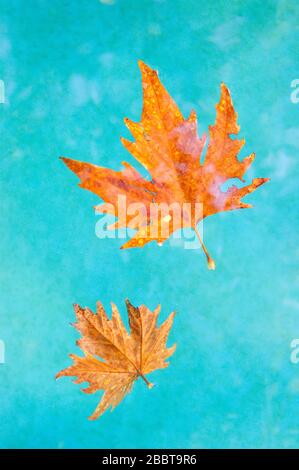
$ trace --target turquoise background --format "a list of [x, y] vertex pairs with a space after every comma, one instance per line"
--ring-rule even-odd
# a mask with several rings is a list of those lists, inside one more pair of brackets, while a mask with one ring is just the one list
[[[0, 0], [0, 77], [6, 84], [6, 103], [0, 105], [1, 205], [1, 290], [0, 337], [6, 345], [6, 362], [0, 366], [1, 401], [0, 414], [0, 446], [9, 448], [144, 447], [195, 448], [299, 447], [299, 366], [290, 362], [290, 340], [299, 336], [298, 154], [299, 148], [299, 104], [291, 103], [291, 81], [299, 77], [299, 8], [297, 0], [232, 1], [208, 0], [101, 0]], [[62, 155], [119, 169], [121, 160], [134, 161], [120, 143], [119, 136], [129, 136], [122, 119], [126, 116], [138, 121], [141, 110], [141, 86], [137, 58], [158, 69], [162, 80], [186, 116], [193, 107], [198, 111], [200, 133], [214, 121], [221, 80], [230, 87], [246, 144], [242, 156], [256, 150], [257, 158], [247, 176], [247, 181], [256, 176], [270, 176], [272, 181], [247, 198], [255, 208], [208, 217], [204, 226], [205, 241], [218, 266], [214, 273], [207, 270], [203, 251], [185, 250], [167, 243], [161, 249], [153, 243], [140, 250], [119, 251], [121, 240], [100, 240], [94, 235], [97, 218], [92, 210], [99, 198], [77, 187], [77, 179], [57, 158]], [[153, 373], [149, 378], [158, 385], [149, 392], [141, 380], [117, 409], [93, 423], [87, 420], [101, 395], [85, 395], [67, 378], [55, 382], [54, 374], [71, 363], [66, 354], [76, 351], [77, 332], [68, 324], [74, 320], [72, 303], [93, 307], [100, 298], [107, 309], [112, 299], [125, 317], [124, 297], [136, 304], [146, 303], [151, 309], [161, 302], [163, 319], [174, 309], [178, 312], [170, 339], [179, 345], [168, 369]]]

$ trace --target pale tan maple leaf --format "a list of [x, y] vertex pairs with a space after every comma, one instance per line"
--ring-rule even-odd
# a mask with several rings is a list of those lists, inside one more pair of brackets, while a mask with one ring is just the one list
[[82, 390], [86, 393], [94, 393], [100, 390], [105, 390], [102, 399], [90, 419], [96, 419], [110, 407], [114, 409], [131, 389], [135, 380], [141, 377], [150, 389], [152, 385], [145, 376], [151, 372], [168, 366], [166, 359], [170, 357], [175, 350], [175, 345], [170, 348], [165, 347], [173, 321], [174, 313], [171, 314], [161, 326], [156, 326], [161, 307], [157, 307], [152, 313], [145, 305], [136, 308], [127, 300], [126, 302], [130, 328], [130, 335], [126, 330], [116, 306], [112, 303], [112, 318], [109, 319], [101, 303], [97, 303], [97, 311], [95, 315], [89, 308], [82, 308], [78, 305], [74, 306], [77, 321], [74, 325], [83, 337], [76, 342], [84, 353], [84, 357], [80, 357], [73, 354], [69, 355], [73, 361], [72, 365], [58, 373], [56, 377], [68, 376], [77, 377], [75, 383], [87, 382], [89, 386]]

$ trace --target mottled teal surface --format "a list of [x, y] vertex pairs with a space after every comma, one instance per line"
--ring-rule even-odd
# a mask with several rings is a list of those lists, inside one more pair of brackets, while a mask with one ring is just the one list
[[[13, 448], [140, 447], [200, 448], [299, 447], [299, 366], [290, 362], [290, 340], [299, 337], [299, 230], [298, 212], [299, 104], [291, 103], [291, 81], [299, 77], [299, 8], [297, 0], [232, 1], [210, 0], [104, 0], [0, 0], [0, 77], [6, 84], [6, 103], [0, 105], [1, 147], [1, 297], [0, 338], [5, 342], [6, 362], [0, 366], [1, 401], [0, 414], [0, 446]], [[240, 117], [241, 133], [247, 141], [242, 157], [254, 150], [258, 156], [247, 177], [270, 176], [272, 181], [247, 198], [255, 209], [227, 213], [206, 219], [204, 229], [205, 241], [217, 262], [217, 271], [208, 272], [202, 251], [185, 250], [166, 243], [162, 249], [153, 243], [141, 250], [119, 251], [120, 240], [99, 240], [95, 235], [96, 218], [92, 208], [98, 201], [97, 197], [77, 187], [77, 178], [57, 159], [61, 154], [118, 169], [122, 159], [134, 162], [119, 142], [119, 135], [129, 136], [123, 122], [124, 115], [138, 121], [141, 109], [141, 86], [137, 61], [139, 57], [158, 70], [161, 78], [186, 115], [194, 108], [198, 111], [201, 133], [214, 121], [221, 80], [228, 84]], [[76, 352], [72, 305], [74, 301], [92, 307], [99, 298], [108, 309], [112, 299], [125, 315], [123, 300], [128, 296], [136, 304], [145, 303], [152, 308], [161, 302], [163, 318], [173, 309], [178, 312], [171, 338], [179, 345], [169, 368], [152, 374], [149, 378], [158, 385], [150, 391], [138, 380], [132, 392], [113, 413], [107, 413], [97, 422], [86, 420], [96, 406], [100, 395], [85, 395], [68, 379], [54, 380], [55, 373], [70, 363], [66, 353]]]

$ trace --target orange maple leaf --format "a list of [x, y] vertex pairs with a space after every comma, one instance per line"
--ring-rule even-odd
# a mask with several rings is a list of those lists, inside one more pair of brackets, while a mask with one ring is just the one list
[[116, 306], [112, 303], [112, 317], [110, 321], [101, 303], [97, 303], [97, 311], [95, 315], [89, 308], [82, 308], [78, 305], [73, 306], [78, 321], [74, 325], [83, 336], [76, 342], [84, 353], [84, 358], [71, 354], [74, 364], [58, 373], [56, 378], [64, 376], [78, 377], [75, 383], [89, 382], [89, 386], [82, 391], [86, 393], [94, 393], [99, 390], [104, 390], [104, 394], [99, 404], [90, 419], [96, 419], [110, 407], [114, 409], [131, 389], [135, 380], [140, 376], [150, 389], [153, 385], [147, 379], [145, 375], [157, 369], [168, 367], [166, 360], [175, 352], [176, 344], [167, 349], [166, 343], [173, 322], [174, 314], [173, 311], [161, 326], [157, 328], [157, 322], [160, 311], [160, 305], [152, 312], [144, 305], [135, 308], [128, 300], [126, 302], [129, 320], [130, 334], [126, 330]]
[[[142, 119], [138, 124], [126, 118], [125, 122], [134, 137], [134, 142], [121, 138], [122, 143], [135, 158], [145, 167], [152, 179], [147, 180], [127, 162], [123, 162], [124, 168], [120, 172], [67, 158], [62, 158], [65, 163], [81, 180], [80, 186], [93, 192], [106, 202], [97, 208], [98, 212], [114, 214], [118, 218], [117, 222], [109, 228], [126, 227], [137, 229], [135, 235], [121, 248], [140, 247], [153, 240], [162, 243], [175, 231], [184, 227], [190, 227], [194, 229], [207, 257], [209, 269], [215, 269], [215, 263], [208, 253], [197, 229], [199, 221], [210, 215], [223, 211], [253, 207], [240, 200], [270, 179], [257, 177], [248, 185], [240, 188], [233, 186], [226, 191], [222, 191], [221, 187], [228, 179], [237, 178], [244, 182], [243, 176], [255, 158], [253, 153], [239, 162], [237, 156], [246, 140], [231, 139], [230, 134], [238, 134], [237, 114], [234, 109], [229, 91], [225, 84], [221, 84], [221, 96], [216, 108], [216, 120], [214, 126], [209, 127], [210, 138], [204, 162], [200, 161], [206, 140], [205, 136], [199, 138], [197, 132], [197, 119], [194, 110], [186, 121], [176, 104], [161, 83], [156, 72], [140, 61], [139, 65], [142, 73], [143, 101]], [[127, 205], [136, 208], [140, 202], [145, 209], [137, 218], [135, 213], [126, 213], [125, 217], [121, 216], [118, 206], [119, 197], [125, 197]], [[179, 217], [174, 216], [173, 202], [179, 206]], [[154, 218], [150, 210], [153, 203], [158, 207]], [[201, 211], [196, 210], [200, 204]]]

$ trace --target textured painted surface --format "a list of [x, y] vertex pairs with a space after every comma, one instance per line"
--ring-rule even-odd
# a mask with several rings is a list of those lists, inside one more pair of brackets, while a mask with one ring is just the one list
[[[6, 85], [6, 104], [0, 104], [1, 207], [0, 338], [5, 344], [5, 364], [0, 364], [1, 403], [0, 414], [0, 447], [299, 447], [299, 365], [290, 363], [290, 341], [299, 336], [298, 205], [299, 104], [291, 103], [291, 81], [298, 77], [298, 36], [299, 8], [296, 0], [262, 1], [131, 1], [63, 0], [0, 1], [0, 78]], [[197, 109], [201, 134], [214, 119], [221, 80], [231, 89], [247, 151], [256, 151], [257, 157], [247, 180], [257, 176], [271, 176], [271, 182], [247, 199], [255, 208], [207, 218], [204, 229], [217, 260], [217, 271], [209, 272], [204, 265], [203, 254], [166, 244], [162, 249], [151, 244], [140, 250], [120, 251], [121, 240], [99, 240], [95, 235], [96, 218], [91, 208], [99, 199], [75, 186], [76, 180], [57, 158], [64, 155], [118, 169], [122, 158], [132, 162], [119, 141], [119, 135], [129, 137], [122, 118], [140, 119], [141, 100], [140, 79], [136, 61], [140, 58], [160, 71], [160, 76], [186, 117], [192, 108]], [[161, 302], [163, 319], [173, 309], [178, 312], [170, 341], [179, 344], [168, 369], [151, 374], [149, 379], [159, 385], [149, 391], [141, 381], [113, 414], [106, 413], [97, 423], [85, 419], [98, 403], [98, 396], [85, 396], [67, 379], [55, 383], [54, 374], [70, 363], [66, 357], [78, 335], [68, 324], [74, 320], [72, 302], [93, 307], [99, 297], [107, 309], [111, 299], [123, 310], [125, 297], [153, 308]]]

